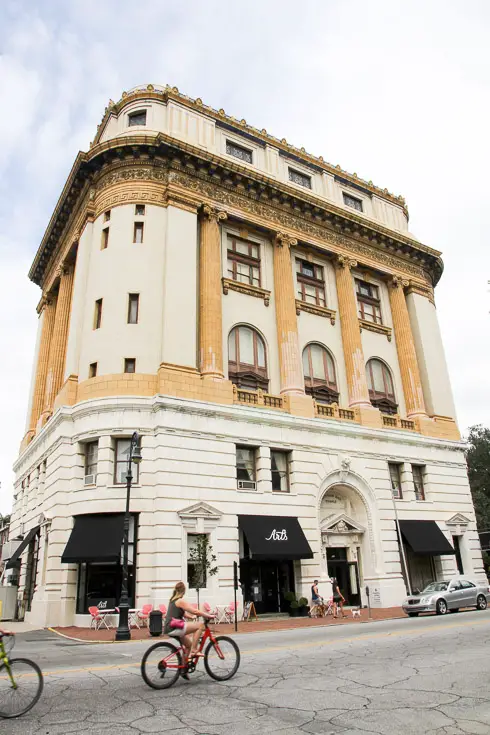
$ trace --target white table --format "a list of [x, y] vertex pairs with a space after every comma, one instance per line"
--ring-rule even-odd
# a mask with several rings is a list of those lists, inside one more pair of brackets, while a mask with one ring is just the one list
[[219, 624], [220, 623], [225, 623], [229, 622], [228, 618], [227, 617], [226, 610], [228, 609], [229, 605], [216, 605], [215, 611], [216, 611], [215, 623]]
[[110, 616], [114, 615], [118, 611], [115, 609], [104, 609], [99, 611], [99, 617], [100, 619], [96, 621], [96, 625], [95, 630], [99, 630], [103, 626], [107, 628], [113, 628], [115, 627], [111, 620], [110, 621]]

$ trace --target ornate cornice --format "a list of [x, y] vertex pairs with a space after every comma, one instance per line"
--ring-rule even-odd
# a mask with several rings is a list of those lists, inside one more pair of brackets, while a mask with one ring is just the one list
[[326, 162], [322, 156], [315, 156], [306, 152], [304, 147], [299, 148], [287, 142], [285, 138], [280, 139], [267, 133], [266, 129], [259, 129], [248, 124], [245, 119], [239, 120], [232, 116], [227, 115], [223, 109], [217, 110], [203, 103], [201, 98], [194, 99], [179, 92], [177, 87], [148, 84], [144, 87], [134, 88], [127, 92], [123, 92], [120, 100], [116, 102], [109, 100], [101, 122], [97, 128], [97, 132], [91, 147], [99, 143], [102, 134], [106, 127], [107, 123], [112, 116], [118, 116], [124, 107], [138, 100], [154, 100], [166, 104], [170, 99], [198, 113], [215, 121], [218, 126], [233, 130], [263, 146], [268, 144], [278, 149], [280, 153], [293, 158], [324, 172], [343, 179], [349, 184], [370, 194], [374, 194], [400, 207], [408, 218], [408, 211], [404, 197], [392, 194], [387, 188], [382, 189], [374, 185], [372, 181], [363, 180], [355, 173], [351, 174], [340, 167]]
[[[119, 202], [131, 201], [146, 192], [147, 200], [164, 206], [172, 201], [181, 201], [193, 208], [203, 201], [216, 209], [226, 209], [231, 218], [250, 221], [257, 227], [283, 234], [290, 242], [295, 239], [306, 244], [314, 244], [334, 254], [349, 252], [372, 267], [381, 266], [381, 270], [400, 272], [427, 285], [430, 278], [435, 284], [443, 271], [439, 253], [408, 237], [390, 230], [377, 223], [366, 222], [359, 217], [315, 196], [271, 179], [256, 171], [243, 171], [241, 167], [165, 135], [159, 134], [155, 136], [137, 136], [114, 139], [96, 146], [87, 154], [79, 154], [36, 256], [29, 275], [34, 282], [45, 285], [63, 250], [83, 228], [87, 218], [92, 217], [113, 197]], [[134, 191], [130, 191], [129, 182], [133, 182]], [[140, 189], [134, 188], [135, 181]]]
[[365, 330], [380, 334], [386, 336], [389, 342], [391, 342], [392, 336], [392, 331], [391, 327], [384, 325], [376, 324], [367, 320], [359, 319], [360, 331]]
[[296, 305], [296, 312], [299, 317], [301, 311], [324, 317], [329, 319], [332, 325], [334, 325], [336, 320], [336, 311], [325, 307], [319, 306], [312, 304], [296, 299], [295, 303]]
[[222, 278], [223, 295], [227, 295], [230, 290], [262, 299], [264, 302], [265, 306], [269, 306], [271, 293], [270, 291], [253, 285], [243, 283], [226, 278]]

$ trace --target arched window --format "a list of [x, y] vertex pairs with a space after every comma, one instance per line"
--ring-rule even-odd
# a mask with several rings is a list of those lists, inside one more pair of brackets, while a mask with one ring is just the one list
[[389, 369], [380, 359], [370, 359], [366, 365], [367, 379], [370, 399], [373, 406], [377, 407], [384, 413], [391, 414], [395, 414], [398, 408], [396, 403], [392, 377]]
[[269, 381], [267, 371], [266, 351], [264, 341], [257, 331], [248, 326], [237, 326], [230, 331], [228, 342], [228, 368], [229, 378], [237, 387], [268, 390]]
[[303, 367], [305, 383], [305, 391], [317, 401], [330, 404], [333, 403], [338, 403], [339, 393], [337, 387], [335, 368], [332, 357], [325, 347], [319, 344], [313, 343], [306, 346], [303, 352]]

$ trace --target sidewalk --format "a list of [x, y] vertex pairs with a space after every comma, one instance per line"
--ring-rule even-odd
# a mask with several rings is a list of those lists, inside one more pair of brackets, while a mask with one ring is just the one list
[[[360, 617], [353, 617], [350, 610], [346, 610], [346, 616], [342, 619], [334, 619], [331, 615], [324, 618], [289, 618], [277, 620], [262, 620], [238, 623], [238, 633], [249, 633], [335, 625], [348, 625], [353, 623], [392, 619], [406, 617], [400, 607], [393, 608], [372, 609], [369, 621], [367, 609], [362, 609]], [[115, 634], [115, 629], [108, 630], [104, 629], [96, 631], [92, 629], [72, 626], [73, 627], [58, 627], [49, 629], [60, 635], [74, 640], [101, 643], [114, 642]], [[132, 640], [158, 640], [151, 637], [147, 628], [138, 629], [134, 627], [131, 631]], [[234, 630], [234, 624], [215, 624], [211, 627], [219, 634], [232, 634]]]

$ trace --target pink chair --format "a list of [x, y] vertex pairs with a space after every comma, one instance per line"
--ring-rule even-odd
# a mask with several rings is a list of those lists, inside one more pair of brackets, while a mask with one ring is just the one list
[[160, 604], [159, 606], [159, 610], [160, 610], [163, 616], [165, 616], [167, 612], [167, 608], [165, 604]]
[[153, 604], [147, 604], [143, 605], [142, 609], [137, 612], [137, 620], [143, 624], [149, 625], [149, 615], [153, 608]]
[[105, 621], [105, 616], [100, 614], [99, 608], [95, 606], [90, 606], [88, 610], [91, 616], [90, 629], [94, 628], [96, 630], [100, 629], [103, 625], [104, 627], [109, 630], [109, 627], [106, 620]]
[[233, 600], [224, 611], [226, 621], [230, 623], [234, 622], [235, 604]]
[[213, 610], [208, 602], [204, 602], [203, 607], [204, 611], [210, 615], [214, 617], [216, 617], [218, 612], [216, 608]]

